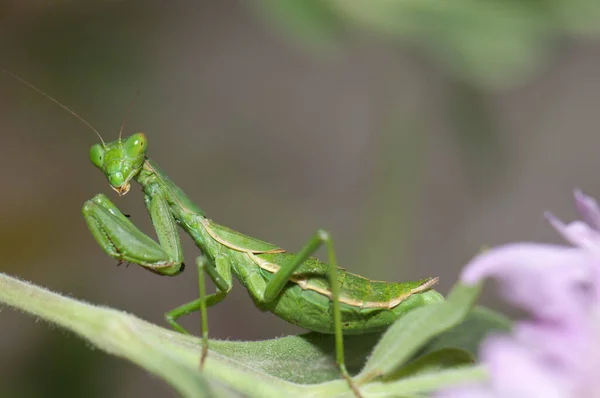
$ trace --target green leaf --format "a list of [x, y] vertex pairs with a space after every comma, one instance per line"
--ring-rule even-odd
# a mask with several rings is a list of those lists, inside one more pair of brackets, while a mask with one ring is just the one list
[[[204, 371], [199, 373], [200, 344], [198, 338], [185, 335], [150, 324], [129, 314], [71, 299], [0, 273], [0, 301], [14, 307], [59, 325], [74, 332], [106, 352], [130, 360], [166, 381], [183, 397], [232, 397], [242, 395], [248, 397], [298, 397], [310, 393], [316, 393], [324, 388], [330, 393], [343, 394], [349, 390], [345, 381], [339, 380], [320, 385], [304, 386], [279, 379], [254, 369], [252, 363], [246, 364], [211, 350], [207, 358]], [[281, 348], [286, 347], [293, 349], [297, 340], [306, 345], [306, 339], [290, 340], [285, 344], [281, 344]], [[221, 351], [225, 351], [226, 342], [212, 343], [220, 346]], [[245, 343], [250, 347], [254, 343]], [[233, 343], [239, 346], [243, 343]]]
[[361, 388], [361, 392], [366, 396], [391, 396], [400, 397], [423, 397], [425, 393], [432, 392], [447, 387], [451, 387], [460, 384], [480, 383], [486, 380], [487, 374], [483, 368], [475, 366], [469, 366], [444, 370], [439, 372], [420, 374], [413, 377], [409, 377], [394, 381], [388, 382], [373, 382], [368, 384]]
[[[0, 273], [0, 302], [47, 320], [74, 332], [106, 352], [129, 360], [166, 381], [183, 397], [292, 397], [354, 397], [347, 384], [341, 379], [334, 358], [334, 346], [332, 336], [326, 336], [315, 333], [257, 342], [209, 341], [210, 350], [203, 371], [199, 372], [200, 342], [198, 338], [182, 334], [156, 326], [128, 314], [108, 308], [96, 306], [69, 298]], [[347, 352], [350, 368], [358, 370], [368, 353], [379, 338], [378, 334], [347, 337]], [[391, 397], [395, 395], [378, 391], [377, 397]]]
[[[211, 340], [210, 349], [221, 354], [246, 364], [254, 369], [279, 378], [296, 383], [305, 384], [313, 384], [340, 379], [339, 369], [335, 361], [335, 347], [334, 336], [317, 333], [307, 333], [296, 336], [288, 336], [280, 338], [249, 343], [245, 342]], [[364, 366], [366, 359], [380, 338], [382, 333], [375, 333], [364, 335], [353, 335], [344, 337], [346, 367], [351, 374], [356, 374]]]
[[[182, 334], [153, 325], [126, 313], [85, 303], [60, 295], [0, 273], [0, 301], [14, 307], [59, 325], [74, 332], [108, 353], [127, 359], [166, 381], [183, 397], [266, 397], [354, 397], [347, 384], [341, 377], [335, 364], [333, 337], [315, 333], [257, 342], [209, 341], [210, 350], [203, 371], [199, 372], [200, 343], [198, 338]], [[376, 370], [378, 375], [388, 375], [387, 379], [374, 382], [364, 376], [360, 388], [364, 397], [384, 397], [407, 396], [422, 388], [426, 391], [454, 380], [475, 380], [482, 377], [480, 371], [474, 368], [449, 373], [445, 368], [462, 364], [471, 357], [458, 349], [429, 347], [430, 352], [415, 359], [403, 368], [398, 367], [429, 339], [411, 338], [407, 343], [408, 349], [401, 349], [401, 344], [394, 344], [390, 339], [405, 338], [403, 330], [418, 331], [412, 334], [436, 335], [431, 330], [445, 330], [463, 320], [480, 288], [459, 286], [453, 290], [447, 302], [433, 305], [409, 313], [394, 324], [391, 332], [386, 332], [365, 370]], [[379, 334], [346, 337], [348, 366], [356, 371], [380, 336]], [[388, 349], [393, 356], [388, 355], [381, 349]], [[419, 325], [430, 329], [414, 329]], [[406, 325], [411, 318], [416, 322]]]
[[422, 355], [438, 350], [449, 348], [457, 348], [466, 351], [476, 358], [478, 357], [478, 348], [481, 342], [491, 333], [497, 332], [502, 333], [510, 331], [511, 327], [511, 323], [509, 319], [502, 315], [484, 307], [478, 306], [471, 311], [468, 316], [463, 322], [435, 337], [425, 349]]
[[480, 286], [466, 286], [458, 284], [450, 293], [446, 302], [432, 304], [412, 311], [393, 324], [385, 333], [369, 359], [365, 367], [357, 377], [358, 383], [369, 381], [379, 376], [389, 375], [401, 366], [407, 361], [432, 338], [462, 322], [468, 314], [479, 294]]
[[84, 337], [100, 348], [115, 355], [125, 357], [165, 379], [184, 397], [215, 396], [204, 377], [169, 350], [169, 341], [155, 341], [156, 335], [140, 333], [150, 325], [129, 315], [105, 308], [97, 307], [67, 298], [19, 280], [0, 274], [0, 301], [67, 328]]
[[452, 348], [445, 348], [421, 356], [402, 367], [384, 377], [381, 381], [390, 381], [426, 373], [430, 373], [456, 367], [463, 366], [472, 365], [474, 361], [473, 357], [470, 353], [460, 349]]

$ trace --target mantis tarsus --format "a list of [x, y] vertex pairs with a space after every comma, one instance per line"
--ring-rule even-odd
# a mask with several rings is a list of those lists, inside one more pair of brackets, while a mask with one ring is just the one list
[[[77, 117], [97, 134], [101, 142], [90, 147], [91, 162], [105, 174], [112, 189], [120, 196], [128, 193], [132, 179], [138, 182], [143, 190], [146, 207], [158, 237], [158, 243], [142, 232], [102, 193], [84, 203], [82, 213], [93, 236], [106, 253], [120, 262], [126, 261], [137, 264], [159, 275], [174, 276], [183, 271], [183, 257], [177, 230], [178, 226], [190, 235], [201, 252], [196, 261], [198, 273], [199, 298], [166, 313], [166, 320], [177, 332], [188, 333], [176, 321], [179, 317], [196, 311], [200, 311], [202, 351], [200, 362], [202, 368], [208, 352], [208, 332], [206, 308], [222, 301], [231, 289], [233, 274], [246, 287], [256, 306], [300, 327], [313, 331], [335, 335], [336, 360], [341, 373], [356, 396], [361, 397], [359, 388], [347, 371], [344, 363], [343, 334], [359, 334], [380, 331], [411, 309], [442, 300], [442, 296], [431, 288], [438, 278], [426, 278], [418, 281], [398, 283], [368, 280], [337, 267], [332, 241], [328, 233], [320, 228], [297, 254], [293, 254], [267, 242], [252, 238], [214, 223], [146, 155], [147, 139], [143, 133], [136, 133], [122, 140], [123, 124], [117, 141], [107, 143], [92, 126], [64, 105], [14, 74], [1, 69], [53, 101]], [[327, 247], [328, 263], [309, 257], [323, 244]], [[215, 283], [217, 293], [205, 295], [204, 272]]]

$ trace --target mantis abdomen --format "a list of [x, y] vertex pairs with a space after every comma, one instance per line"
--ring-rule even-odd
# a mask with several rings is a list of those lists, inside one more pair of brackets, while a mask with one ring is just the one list
[[[340, 288], [340, 307], [343, 334], [361, 334], [381, 331], [413, 308], [441, 300], [443, 296], [432, 290], [426, 290], [437, 281], [431, 278], [413, 282], [409, 285], [390, 282], [369, 280], [338, 268], [337, 277]], [[266, 309], [289, 322], [306, 329], [322, 333], [334, 333], [333, 304], [326, 265], [315, 258], [309, 258], [297, 272], [293, 274], [290, 281], [277, 299], [267, 305]], [[256, 255], [270, 262], [290, 260], [294, 255], [290, 253]], [[261, 268], [262, 275], [268, 282], [273, 274]]]

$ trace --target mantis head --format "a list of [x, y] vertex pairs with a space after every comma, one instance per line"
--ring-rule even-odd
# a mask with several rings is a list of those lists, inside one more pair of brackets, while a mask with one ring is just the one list
[[107, 178], [112, 189], [116, 191], [119, 196], [127, 194], [130, 188], [130, 180], [138, 174], [144, 163], [147, 144], [147, 139], [143, 133], [136, 133], [125, 139], [112, 142], [93, 145], [90, 150], [90, 161], [103, 172]]
[[78, 119], [95, 133], [102, 143], [91, 146], [90, 153], [90, 158], [93, 164], [103, 172], [109, 181], [111, 188], [117, 192], [120, 196], [127, 194], [130, 188], [130, 180], [136, 176], [140, 171], [144, 162], [147, 143], [147, 139], [143, 133], [136, 133], [124, 140], [121, 139], [127, 116], [136, 99], [139, 94], [139, 89], [130, 105], [124, 117], [119, 134], [118, 141], [106, 143], [98, 131], [84, 119], [72, 110], [48, 94], [22, 78], [1, 67], [0, 71], [9, 75], [50, 100]]

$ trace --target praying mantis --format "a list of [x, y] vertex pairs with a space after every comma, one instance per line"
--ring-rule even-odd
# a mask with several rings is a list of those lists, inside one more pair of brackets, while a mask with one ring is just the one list
[[[199, 297], [166, 313], [165, 317], [168, 324], [178, 332], [189, 333], [176, 322], [179, 317], [198, 311], [201, 319], [201, 340], [202, 348], [199, 367], [203, 367], [209, 349], [207, 307], [220, 303], [231, 290], [233, 275], [245, 287], [256, 306], [304, 329], [335, 335], [336, 361], [341, 374], [356, 397], [361, 398], [360, 388], [346, 369], [344, 359], [343, 334], [364, 334], [383, 330], [400, 317], [413, 309], [443, 300], [443, 296], [431, 288], [438, 278], [425, 278], [420, 280], [400, 283], [369, 280], [338, 267], [330, 234], [319, 228], [296, 255], [270, 243], [244, 235], [214, 222], [147, 156], [148, 140], [143, 133], [136, 133], [126, 138], [121, 137], [125, 123], [121, 125], [118, 140], [106, 143], [97, 130], [77, 114], [44, 92], [9, 71], [0, 69], [51, 100], [76, 117], [97, 134], [100, 141], [92, 146], [89, 153], [91, 163], [105, 175], [111, 188], [120, 196], [128, 194], [133, 180], [139, 184], [144, 194], [144, 202], [158, 238], [158, 242], [140, 230], [102, 193], [83, 203], [82, 214], [93, 237], [107, 255], [121, 262], [134, 263], [158, 275], [173, 276], [180, 274], [184, 268], [183, 257], [178, 228], [189, 234], [201, 253], [196, 257]], [[311, 257], [323, 244], [327, 251], [328, 263]], [[205, 272], [216, 287], [216, 293], [207, 295], [205, 290]]]

